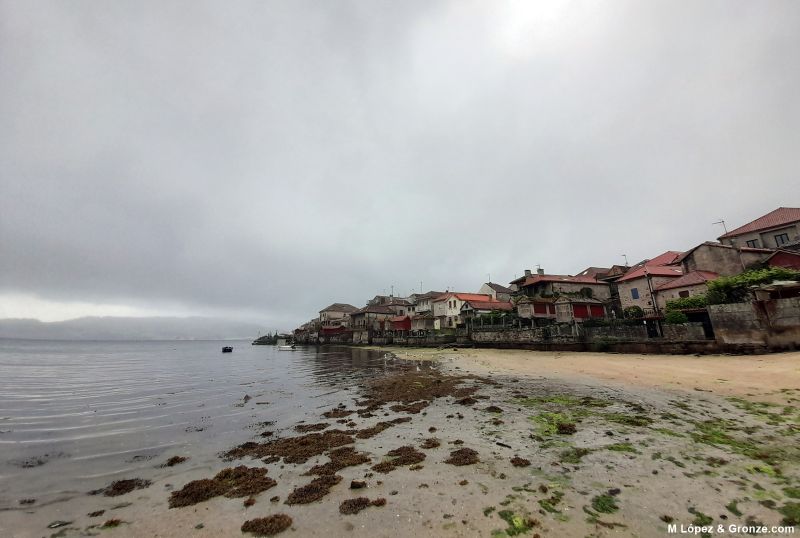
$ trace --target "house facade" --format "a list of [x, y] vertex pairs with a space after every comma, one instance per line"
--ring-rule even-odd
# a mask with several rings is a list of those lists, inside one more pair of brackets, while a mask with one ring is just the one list
[[540, 273], [515, 280], [519, 293], [528, 297], [555, 297], [561, 295], [580, 295], [595, 298], [601, 301], [606, 301], [610, 299], [611, 295], [609, 283], [598, 280], [592, 276], [553, 275]]
[[494, 301], [510, 301], [514, 291], [507, 287], [494, 283], [489, 282], [483, 284], [477, 293], [491, 296]]
[[535, 320], [556, 320], [555, 297], [522, 297], [516, 304], [517, 315], [521, 318]]
[[675, 262], [680, 264], [685, 274], [697, 271], [709, 271], [724, 276], [736, 275], [748, 269], [760, 265], [775, 251], [769, 249], [746, 247], [736, 247], [726, 244], [711, 242], [704, 242], [680, 255]]
[[704, 294], [708, 291], [707, 283], [721, 275], [717, 273], [708, 271], [691, 271], [677, 278], [673, 279], [661, 284], [655, 288], [656, 301], [658, 306], [662, 312], [666, 310], [666, 303], [671, 300]]
[[393, 309], [384, 305], [368, 305], [351, 313], [351, 329], [353, 333], [353, 343], [371, 344], [373, 336], [381, 336], [386, 329], [386, 323], [389, 318], [395, 317], [395, 313]]
[[432, 313], [435, 319], [435, 329], [454, 328], [463, 323], [461, 312], [461, 308], [466, 301], [483, 301], [487, 302], [492, 301], [491, 295], [485, 294], [456, 293], [451, 292], [441, 295], [432, 301]]
[[683, 275], [683, 271], [680, 265], [674, 265], [682, 253], [677, 251], [668, 251], [654, 258], [640, 262], [632, 267], [620, 278], [616, 282], [619, 295], [620, 306], [623, 310], [635, 306], [639, 307], [649, 315], [654, 314], [658, 307], [655, 301], [654, 292], [657, 287]]
[[601, 319], [606, 317], [606, 310], [604, 305], [600, 300], [584, 297], [562, 296], [555, 300], [556, 320], [559, 323], [566, 323], [575, 322], [580, 323], [591, 318], [599, 318]]
[[514, 312], [514, 305], [509, 301], [488, 301], [468, 300], [463, 302], [461, 309], [461, 319], [469, 326], [477, 317], [488, 314], [509, 314]]
[[319, 320], [322, 327], [348, 327], [350, 324], [350, 314], [358, 310], [355, 306], [343, 303], [335, 303], [319, 311]]
[[758, 248], [769, 248], [774, 249], [787, 247], [800, 241], [800, 208], [780, 207], [742, 226], [728, 232], [717, 238], [721, 243], [732, 246]]

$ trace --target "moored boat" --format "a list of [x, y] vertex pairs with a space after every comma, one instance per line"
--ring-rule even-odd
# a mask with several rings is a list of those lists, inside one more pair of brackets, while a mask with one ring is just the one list
[[233, 347], [231, 346], [225, 346], [223, 347], [222, 348], [222, 353], [230, 353], [233, 351]]

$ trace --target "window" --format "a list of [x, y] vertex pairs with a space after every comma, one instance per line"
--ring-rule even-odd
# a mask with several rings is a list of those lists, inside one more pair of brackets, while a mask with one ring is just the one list
[[638, 288], [632, 288], [631, 291], [631, 296], [633, 300], [639, 299], [639, 295]]
[[750, 240], [746, 241], [747, 246], [753, 248], [758, 248], [758, 239], [753, 239], [755, 240]]
[[680, 291], [679, 293], [679, 297], [684, 298], [689, 297], [690, 295], [689, 291], [687, 290], [683, 291]]
[[787, 233], [782, 233], [784, 234], [780, 234], [773, 236], [775, 237], [775, 241], [777, 246], [780, 246], [789, 242], [789, 237]]

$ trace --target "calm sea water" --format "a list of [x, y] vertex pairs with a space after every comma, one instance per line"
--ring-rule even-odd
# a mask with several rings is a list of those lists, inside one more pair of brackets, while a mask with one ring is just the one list
[[[320, 411], [349, 400], [353, 386], [359, 379], [402, 366], [400, 361], [385, 360], [383, 352], [346, 348], [301, 348], [295, 351], [279, 351], [271, 346], [252, 346], [247, 342], [83, 342], [0, 340], [0, 510], [19, 506], [19, 499], [36, 497], [38, 505], [99, 489], [115, 479], [137, 477], [152, 478], [171, 471], [158, 466], [174, 454], [192, 458], [181, 469], [219, 464], [218, 453], [250, 439], [265, 428], [259, 423], [276, 421], [270, 429], [290, 428], [300, 420], [319, 421]], [[234, 345], [234, 353], [221, 354], [221, 346]]]

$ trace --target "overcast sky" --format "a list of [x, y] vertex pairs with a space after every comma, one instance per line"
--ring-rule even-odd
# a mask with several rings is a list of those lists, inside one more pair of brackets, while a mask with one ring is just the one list
[[0, 1], [0, 317], [68, 318], [88, 314], [202, 314], [253, 320], [273, 328], [291, 328], [334, 300], [360, 305], [377, 293], [448, 288], [474, 292], [488, 277], [504, 284], [538, 263], [549, 273], [575, 274], [585, 268], [650, 258], [666, 250], [684, 250], [721, 234], [720, 217], [731, 229], [779, 206], [800, 206], [800, 1], [746, 1], [434, 2], [312, 2]]

